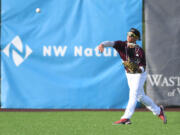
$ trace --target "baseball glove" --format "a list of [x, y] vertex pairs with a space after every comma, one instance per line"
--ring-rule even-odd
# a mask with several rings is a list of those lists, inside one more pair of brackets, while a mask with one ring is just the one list
[[139, 72], [139, 68], [138, 64], [134, 62], [129, 59], [128, 60], [123, 62], [123, 63], [125, 67], [129, 72], [130, 73], [138, 73]]

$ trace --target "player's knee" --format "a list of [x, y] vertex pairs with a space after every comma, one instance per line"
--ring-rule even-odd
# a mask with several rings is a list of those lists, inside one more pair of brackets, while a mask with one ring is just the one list
[[142, 102], [144, 97], [143, 95], [138, 95], [137, 100], [138, 102]]

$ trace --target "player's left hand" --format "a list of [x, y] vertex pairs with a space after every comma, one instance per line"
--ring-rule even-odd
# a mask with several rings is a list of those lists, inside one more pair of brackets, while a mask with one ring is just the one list
[[139, 69], [138, 65], [136, 63], [129, 60], [128, 61], [124, 61], [123, 63], [126, 68], [127, 68], [130, 73], [141, 73], [141, 69]]

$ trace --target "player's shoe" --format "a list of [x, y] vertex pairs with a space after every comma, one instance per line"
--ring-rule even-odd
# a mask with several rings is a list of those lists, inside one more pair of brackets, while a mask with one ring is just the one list
[[113, 125], [124, 124], [131, 124], [131, 123], [130, 119], [126, 119], [124, 118], [122, 119], [121, 119], [113, 123]]
[[162, 121], [163, 119], [163, 123], [166, 124], [167, 124], [167, 120], [164, 112], [164, 108], [161, 104], [160, 109], [161, 110], [159, 116], [158, 116]]

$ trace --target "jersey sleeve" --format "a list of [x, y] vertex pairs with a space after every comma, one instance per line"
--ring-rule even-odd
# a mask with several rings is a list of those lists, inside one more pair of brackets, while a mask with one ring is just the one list
[[125, 49], [125, 45], [123, 41], [119, 40], [117, 41], [115, 41], [114, 44], [113, 48], [115, 48], [117, 50], [124, 50]]
[[104, 47], [113, 47], [115, 43], [114, 41], [103, 41], [105, 42], [100, 43], [104, 45]]

